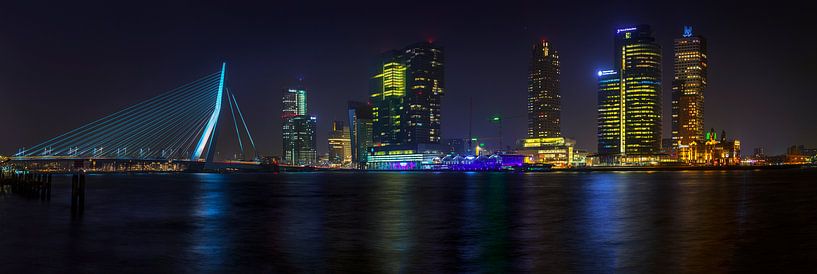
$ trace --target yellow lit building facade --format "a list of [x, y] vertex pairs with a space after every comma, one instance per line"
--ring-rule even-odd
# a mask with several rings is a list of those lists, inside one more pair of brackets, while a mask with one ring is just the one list
[[700, 36], [693, 35], [691, 27], [685, 27], [683, 37], [674, 40], [674, 73], [672, 93], [672, 137], [674, 153], [681, 162], [690, 162], [696, 160], [688, 153], [690, 150], [681, 151], [680, 147], [688, 147], [692, 143], [701, 144], [709, 141], [704, 140], [704, 92], [707, 85], [707, 75], [708, 67], [706, 45], [706, 40]]
[[520, 141], [521, 145], [519, 145], [520, 149], [516, 150], [516, 154], [520, 154], [525, 156], [525, 164], [551, 164], [555, 168], [566, 168], [574, 166], [575, 156], [575, 141], [564, 137], [551, 137], [549, 138], [528, 138]]
[[678, 157], [686, 160], [684, 162], [695, 165], [714, 165], [718, 166], [731, 165], [738, 165], [741, 163], [740, 154], [740, 140], [730, 140], [726, 139], [725, 132], [722, 132], [720, 138], [712, 128], [702, 139], [702, 141], [693, 141], [685, 145], [679, 145], [677, 149]]
[[641, 25], [636, 27], [617, 29], [615, 37], [614, 70], [599, 71], [598, 118], [598, 153], [610, 159], [619, 159], [623, 156], [632, 156], [637, 158], [659, 154], [661, 150], [661, 134], [662, 130], [661, 117], [661, 48], [655, 41], [649, 26]]
[[373, 125], [374, 134], [373, 138], [375, 145], [382, 145], [399, 144], [402, 135], [403, 113], [403, 102], [405, 95], [405, 75], [406, 67], [395, 60], [388, 60], [382, 64], [382, 71], [373, 77], [375, 83], [373, 91], [370, 95], [370, 99], [372, 103]]
[[349, 127], [345, 125], [342, 121], [334, 121], [332, 125], [332, 129], [329, 134], [328, 141], [329, 163], [334, 167], [347, 167], [351, 166], [352, 160], [352, 148]]

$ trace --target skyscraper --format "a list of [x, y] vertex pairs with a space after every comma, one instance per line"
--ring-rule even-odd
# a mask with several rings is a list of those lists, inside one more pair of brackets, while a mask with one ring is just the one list
[[[672, 92], [672, 139], [674, 149], [689, 146], [691, 142], [702, 143], [704, 136], [704, 94], [707, 84], [707, 73], [708, 69], [706, 44], [706, 40], [701, 36], [693, 35], [692, 27], [684, 26], [683, 37], [674, 40], [674, 72]], [[687, 154], [679, 153], [678, 157], [682, 160], [690, 160]]]
[[444, 93], [444, 72], [443, 49], [428, 42], [421, 42], [409, 46], [402, 50], [400, 58], [406, 67], [406, 96], [404, 104], [407, 120], [404, 143], [431, 143], [435, 144], [440, 142], [441, 106], [441, 98]]
[[601, 155], [613, 155], [622, 154], [622, 140], [621, 135], [623, 131], [622, 116], [622, 106], [620, 96], [621, 91], [620, 84], [620, 78], [618, 72], [613, 70], [598, 71], [598, 85], [599, 89], [598, 98], [598, 153]]
[[[649, 26], [645, 25], [620, 29], [616, 31], [614, 42], [614, 63], [615, 70], [607, 70], [598, 72], [600, 89], [599, 94], [598, 123], [599, 153], [609, 155], [651, 155], [660, 153], [661, 149], [661, 48], [655, 41]], [[616, 110], [618, 115], [613, 115]]]
[[370, 95], [370, 99], [372, 103], [373, 119], [373, 127], [374, 133], [373, 140], [375, 145], [393, 145], [403, 143], [405, 139], [405, 135], [404, 128], [407, 123], [404, 108], [406, 89], [406, 66], [400, 62], [399, 58], [396, 52], [385, 53], [380, 64], [378, 72], [372, 79], [372, 90]]
[[282, 99], [283, 106], [281, 115], [282, 121], [282, 128], [283, 162], [288, 164], [301, 165], [313, 165], [317, 162], [316, 139], [315, 135], [316, 127], [316, 118], [307, 114], [307, 92], [300, 83], [294, 88], [284, 89]]
[[329, 133], [328, 138], [328, 148], [329, 160], [332, 165], [341, 166], [348, 166], [352, 160], [351, 150], [350, 129], [349, 127], [345, 125], [343, 121], [333, 121], [332, 125], [332, 129]]
[[307, 111], [307, 106], [306, 102], [307, 94], [306, 89], [299, 83], [297, 87], [284, 89], [283, 92], [282, 101], [283, 107], [281, 116], [283, 119], [300, 115], [306, 115]]
[[283, 128], [284, 136], [283, 144], [284, 148], [284, 155], [283, 159], [285, 163], [296, 165], [315, 165], [317, 161], [316, 140], [315, 136], [316, 124], [316, 120], [315, 116], [299, 115], [285, 120]]
[[372, 123], [373, 123], [372, 108], [368, 103], [350, 101], [348, 104], [349, 128], [351, 147], [352, 162], [356, 164], [359, 167], [363, 167], [366, 162], [368, 153], [368, 148], [373, 146]]
[[544, 40], [535, 44], [532, 48], [532, 59], [530, 64], [528, 82], [528, 138], [541, 138], [560, 137], [560, 112], [561, 108], [560, 97], [560, 72], [559, 57], [557, 51], [552, 48], [549, 42]]
[[410, 144], [440, 143], [440, 116], [441, 98], [444, 93], [444, 68], [442, 48], [426, 42], [411, 45], [401, 50], [392, 51], [383, 55], [377, 65], [371, 85], [370, 99], [372, 103], [374, 140], [376, 146]]

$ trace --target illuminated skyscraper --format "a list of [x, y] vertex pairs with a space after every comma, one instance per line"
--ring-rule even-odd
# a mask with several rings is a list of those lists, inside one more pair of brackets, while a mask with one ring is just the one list
[[598, 153], [602, 155], [616, 155], [622, 153], [621, 146], [621, 135], [623, 130], [621, 120], [622, 115], [621, 110], [621, 102], [620, 95], [621, 91], [619, 73], [613, 70], [607, 70], [598, 72], [599, 81], [598, 106]]
[[374, 133], [373, 140], [375, 145], [390, 145], [402, 143], [405, 138], [404, 128], [407, 123], [403, 105], [404, 105], [406, 90], [406, 66], [399, 59], [395, 52], [391, 52], [384, 55], [383, 61], [379, 65], [378, 73], [372, 79], [372, 90], [370, 94], [370, 99], [372, 103], [373, 117], [373, 127]]
[[297, 87], [284, 89], [282, 99], [282, 131], [283, 159], [284, 163], [298, 165], [316, 165], [317, 157], [315, 132], [316, 128], [316, 118], [312, 116], [307, 115], [307, 104], [306, 89], [299, 83]]
[[358, 165], [356, 167], [364, 167], [366, 162], [369, 148], [373, 146], [373, 135], [372, 130], [373, 125], [372, 106], [366, 103], [350, 101], [348, 105], [349, 125], [350, 133], [352, 162]]
[[315, 116], [301, 115], [296, 116], [285, 119], [283, 127], [283, 144], [284, 150], [283, 161], [288, 164], [297, 165], [315, 165], [317, 161], [316, 140], [315, 136], [316, 130], [316, 120]]
[[332, 129], [329, 133], [328, 138], [328, 146], [329, 160], [332, 165], [343, 166], [348, 166], [352, 160], [351, 150], [350, 129], [341, 121], [333, 121], [332, 125]]
[[534, 44], [532, 50], [532, 59], [530, 64], [528, 82], [528, 138], [541, 138], [560, 137], [560, 110], [561, 106], [560, 99], [560, 72], [559, 57], [557, 51], [553, 49], [548, 41], [542, 41]]
[[404, 105], [407, 119], [404, 142], [413, 144], [422, 143], [431, 143], [435, 144], [440, 142], [441, 108], [441, 98], [444, 93], [444, 58], [442, 48], [427, 42], [421, 42], [409, 46], [402, 50], [400, 58], [406, 67], [406, 94]]
[[600, 89], [599, 94], [598, 124], [599, 154], [614, 155], [650, 155], [660, 153], [661, 149], [661, 48], [655, 41], [649, 26], [645, 25], [635, 27], [618, 29], [615, 35], [614, 62], [615, 70], [598, 71]]
[[374, 146], [390, 145], [430, 143], [440, 143], [440, 116], [441, 98], [444, 93], [443, 62], [443, 53], [440, 47], [424, 42], [409, 46], [404, 49], [394, 51], [384, 54], [377, 66], [375, 75], [372, 79], [370, 98], [372, 104], [373, 116]]
[[307, 92], [300, 83], [296, 86], [298, 87], [284, 89], [282, 94], [282, 102], [283, 106], [281, 118], [286, 118], [293, 117], [299, 115], [306, 115], [307, 111]]
[[[702, 143], [704, 136], [704, 94], [707, 84], [707, 73], [708, 69], [706, 43], [704, 38], [693, 34], [691, 27], [684, 27], [683, 37], [674, 40], [674, 74], [672, 92], [672, 139], [674, 148], [683, 148], [693, 142]], [[679, 153], [679, 157], [683, 160], [689, 160], [685, 153]]]

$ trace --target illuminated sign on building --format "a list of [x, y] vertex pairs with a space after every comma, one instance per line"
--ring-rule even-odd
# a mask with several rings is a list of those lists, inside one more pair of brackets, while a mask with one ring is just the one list
[[598, 76], [602, 76], [616, 74], [616, 71], [612, 70], [604, 70], [602, 71], [598, 71]]
[[692, 26], [684, 26], [683, 38], [684, 37], [691, 37], [693, 35], [693, 31]]
[[629, 28], [617, 29], [617, 32], [615, 33], [619, 33], [624, 32], [637, 30], [637, 28], [636, 27], [633, 27]]

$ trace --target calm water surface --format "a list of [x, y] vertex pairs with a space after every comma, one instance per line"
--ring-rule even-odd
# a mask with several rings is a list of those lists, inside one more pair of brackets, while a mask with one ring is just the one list
[[508, 173], [362, 173], [108, 175], [89, 176], [85, 217], [72, 221], [69, 209], [70, 177], [57, 178], [51, 203], [29, 200], [13, 195], [0, 195], [0, 273], [81, 272], [109, 273], [122, 272], [204, 272], [331, 273], [346, 272], [392, 273], [468, 272], [473, 273], [520, 272], [534, 273], [563, 272], [673, 272], [718, 273], [738, 271], [767, 272], [786, 270], [817, 271], [817, 170], [774, 171], [609, 172], [516, 174]]

